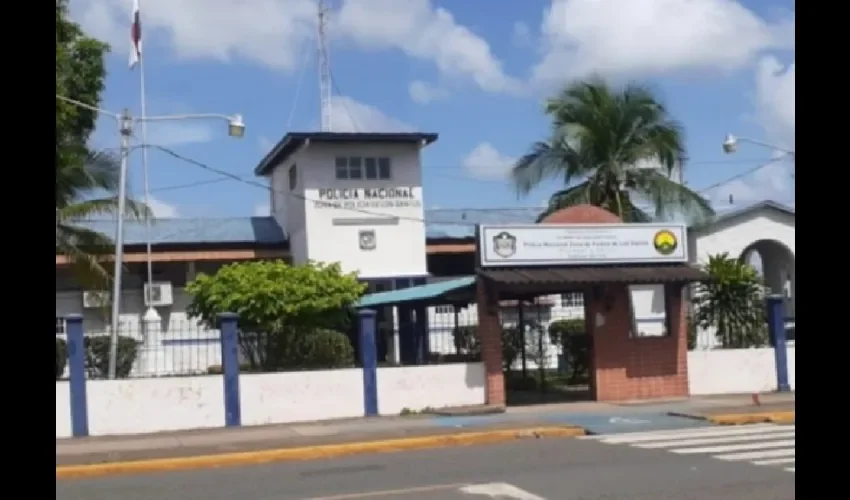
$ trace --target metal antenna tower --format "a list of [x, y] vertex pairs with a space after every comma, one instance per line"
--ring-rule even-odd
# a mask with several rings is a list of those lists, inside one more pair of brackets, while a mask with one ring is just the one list
[[332, 115], [331, 102], [332, 92], [329, 56], [326, 35], [328, 9], [324, 0], [317, 0], [318, 6], [318, 35], [317, 39], [318, 53], [319, 84], [321, 113], [321, 132], [332, 132]]

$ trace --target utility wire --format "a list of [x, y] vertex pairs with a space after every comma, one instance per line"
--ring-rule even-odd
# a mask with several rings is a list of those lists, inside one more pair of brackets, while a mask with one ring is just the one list
[[[161, 151], [177, 159], [205, 170], [242, 183], [271, 192], [293, 197], [303, 201], [315, 203], [325, 203], [320, 200], [312, 199], [293, 192], [277, 190], [266, 184], [250, 179], [246, 179], [231, 173], [211, 166], [205, 163], [183, 155], [167, 147], [156, 145], [148, 145], [145, 147]], [[394, 218], [422, 223], [429, 223], [445, 225], [472, 226], [478, 225], [473, 222], [455, 222], [449, 221], [441, 222], [427, 221], [423, 218], [408, 217], [362, 209], [352, 208], [346, 208], [346, 210], [373, 216]], [[696, 191], [701, 194], [722, 186], [728, 183], [746, 176], [784, 159], [781, 157], [772, 159], [768, 162], [757, 166], [727, 179]], [[450, 209], [456, 211], [462, 209]]]

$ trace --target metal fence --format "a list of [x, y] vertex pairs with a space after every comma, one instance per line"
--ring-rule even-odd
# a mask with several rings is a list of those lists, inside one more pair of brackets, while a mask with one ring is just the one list
[[[221, 357], [220, 334], [218, 330], [205, 328], [192, 321], [172, 321], [163, 325], [154, 339], [147, 340], [142, 325], [137, 323], [121, 323], [118, 334], [116, 365], [116, 378], [132, 378], [186, 376], [220, 372]], [[111, 337], [109, 330], [97, 329], [85, 329], [85, 352], [87, 376], [92, 379], [107, 378]], [[64, 322], [57, 319], [56, 337], [57, 347], [57, 373], [60, 362], [60, 351], [64, 352], [65, 337]], [[67, 377], [67, 367], [64, 367], [61, 376], [58, 372], [57, 378]]]

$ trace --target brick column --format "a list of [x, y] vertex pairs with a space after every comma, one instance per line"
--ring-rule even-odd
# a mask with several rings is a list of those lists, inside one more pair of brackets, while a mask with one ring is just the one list
[[476, 296], [478, 323], [477, 331], [479, 338], [482, 357], [486, 372], [486, 404], [504, 406], [506, 402], [505, 396], [504, 377], [502, 367], [502, 349], [501, 326], [498, 311], [498, 302], [496, 294], [488, 293], [487, 286], [483, 279], [478, 278]]

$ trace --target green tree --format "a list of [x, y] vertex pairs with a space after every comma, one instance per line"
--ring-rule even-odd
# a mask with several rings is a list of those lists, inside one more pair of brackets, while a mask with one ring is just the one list
[[[104, 58], [109, 49], [108, 45], [85, 35], [79, 25], [68, 19], [68, 0], [56, 0], [56, 94], [94, 106], [99, 106], [106, 74]], [[62, 168], [84, 169], [89, 154], [88, 141], [95, 126], [96, 112], [56, 99], [56, 162], [57, 172]], [[61, 194], [57, 190], [57, 206]]]
[[620, 90], [611, 88], [605, 81], [595, 78], [567, 85], [557, 96], [546, 101], [545, 112], [552, 120], [550, 140], [535, 143], [528, 154], [518, 160], [510, 173], [518, 195], [526, 195], [548, 178], [563, 182], [565, 188], [553, 194], [541, 219], [559, 209], [579, 204], [593, 204], [618, 215], [626, 222], [649, 222], [653, 217], [636, 206], [642, 202], [653, 206], [658, 219], [679, 213], [693, 223], [713, 216], [714, 212], [707, 200], [670, 177], [685, 165], [684, 131], [649, 89], [632, 83]]
[[763, 346], [767, 344], [767, 332], [763, 285], [762, 281], [755, 269], [748, 264], [730, 256], [726, 253], [710, 256], [703, 268], [710, 277], [709, 281], [698, 285], [694, 294], [695, 321], [698, 326], [704, 329], [714, 330], [722, 346], [726, 348], [742, 348]]
[[328, 360], [339, 353], [346, 358], [342, 363], [351, 361], [351, 351], [341, 346], [349, 341], [342, 332], [351, 327], [351, 307], [362, 295], [366, 288], [353, 273], [343, 273], [338, 263], [329, 265], [314, 263], [292, 266], [282, 261], [257, 261], [231, 264], [222, 267], [214, 275], [200, 274], [185, 289], [193, 298], [187, 310], [191, 317], [198, 318], [211, 327], [215, 327], [218, 315], [225, 312], [233, 312], [239, 314], [240, 344], [243, 354], [253, 369], [273, 370], [284, 367], [330, 367]]
[[[107, 284], [110, 274], [100, 263], [98, 257], [112, 251], [114, 246], [110, 237], [79, 226], [78, 221], [94, 216], [114, 213], [117, 207], [117, 199], [114, 195], [119, 185], [120, 158], [110, 153], [89, 150], [88, 143], [97, 118], [93, 111], [56, 99], [56, 154], [55, 158], [56, 176], [56, 253], [68, 257], [77, 280], [86, 287], [102, 288]], [[84, 34], [79, 26], [67, 18], [67, 0], [56, 0], [56, 94], [94, 106], [99, 106], [105, 78], [104, 56], [108, 50], [107, 45]], [[149, 210], [143, 205], [132, 200], [127, 200], [128, 215], [135, 217], [150, 215]]]

